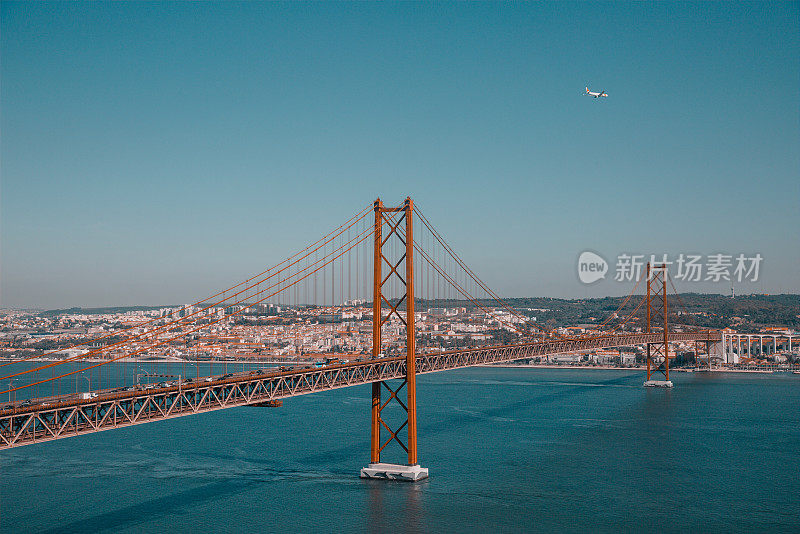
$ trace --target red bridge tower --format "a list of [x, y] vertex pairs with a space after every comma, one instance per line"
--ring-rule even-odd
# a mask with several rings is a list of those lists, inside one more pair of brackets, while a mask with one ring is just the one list
[[[673, 385], [669, 378], [669, 350], [668, 309], [666, 287], [668, 274], [666, 264], [655, 264], [647, 263], [647, 300], [646, 333], [654, 333], [653, 325], [661, 325], [663, 329], [663, 340], [655, 343], [647, 343], [646, 361], [647, 369], [647, 379], [643, 385], [649, 387], [672, 387]], [[655, 372], [663, 373], [664, 380], [651, 379], [651, 375]], [[663, 361], [656, 367], [653, 360], [659, 356], [663, 356]]]
[[[372, 357], [376, 360], [382, 357], [382, 327], [394, 315], [405, 325], [407, 334], [406, 346], [405, 379], [394, 389], [385, 381], [372, 382], [371, 432], [371, 456], [369, 466], [361, 469], [361, 477], [414, 481], [428, 477], [428, 469], [419, 466], [417, 455], [416, 386], [414, 290], [413, 254], [414, 250], [413, 229], [413, 202], [409, 196], [400, 207], [386, 208], [380, 199], [375, 200], [373, 315], [373, 342]], [[380, 463], [381, 453], [393, 440], [407, 452], [407, 465]], [[406, 420], [394, 431], [382, 417], [382, 411], [393, 401], [407, 414]], [[397, 276], [404, 291], [393, 304], [383, 295], [382, 287], [393, 278]], [[397, 239], [404, 245], [405, 251], [397, 261], [391, 260], [383, 253], [390, 239]], [[390, 396], [385, 402], [381, 402], [381, 392], [385, 388]], [[407, 443], [403, 442], [398, 435], [405, 427]], [[405, 317], [397, 311], [404, 302], [406, 310]], [[388, 440], [382, 441], [382, 428], [388, 432]], [[405, 387], [406, 391], [405, 402], [401, 401], [400, 392]], [[385, 302], [389, 312], [383, 316], [382, 307]], [[383, 276], [384, 261], [390, 270]], [[401, 223], [405, 223], [405, 232], [399, 231]], [[383, 236], [384, 224], [388, 229], [387, 236]], [[404, 273], [399, 267], [404, 264]]]

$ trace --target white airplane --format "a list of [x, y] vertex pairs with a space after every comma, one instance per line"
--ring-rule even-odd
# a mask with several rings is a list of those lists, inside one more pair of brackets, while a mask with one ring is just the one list
[[604, 91], [597, 92], [593, 92], [588, 89], [588, 87], [587, 86], [585, 90], [587, 95], [593, 96], [594, 98], [603, 97], [608, 97], [608, 94]]

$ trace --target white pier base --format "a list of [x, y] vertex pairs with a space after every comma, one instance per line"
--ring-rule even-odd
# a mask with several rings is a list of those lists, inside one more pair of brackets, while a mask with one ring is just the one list
[[366, 467], [361, 469], [360, 474], [360, 478], [365, 478], [406, 481], [416, 481], [428, 478], [428, 468], [423, 468], [418, 465], [413, 466], [382, 463], [373, 463]]
[[672, 381], [656, 380], [649, 380], [644, 382], [643, 387], [653, 387], [672, 388], [673, 386]]

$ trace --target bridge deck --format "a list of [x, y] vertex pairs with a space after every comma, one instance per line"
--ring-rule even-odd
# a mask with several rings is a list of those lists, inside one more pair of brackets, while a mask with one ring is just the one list
[[[130, 391], [99, 390], [96, 397], [85, 400], [73, 395], [33, 400], [30, 406], [16, 405], [0, 412], [0, 449], [41, 442], [204, 412], [273, 401], [299, 395], [404, 377], [405, 373], [405, 356], [326, 366], [322, 368], [295, 369], [281, 372], [259, 370], [225, 377], [211, 377], [210, 381], [177, 384], [169, 387]], [[574, 351], [655, 343], [663, 339], [663, 333], [625, 334], [486, 347], [417, 356], [416, 369], [419, 374]], [[669, 334], [670, 341], [720, 341], [720, 334], [715, 332]]]

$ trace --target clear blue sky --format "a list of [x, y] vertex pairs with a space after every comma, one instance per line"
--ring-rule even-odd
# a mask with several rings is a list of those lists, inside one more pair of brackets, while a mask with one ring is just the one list
[[[411, 195], [476, 272], [503, 295], [579, 296], [626, 293], [627, 287], [608, 281], [582, 287], [574, 271], [578, 253], [591, 248], [612, 261], [618, 253], [762, 253], [762, 280], [739, 291], [800, 292], [800, 63], [798, 3], [629, 4], [620, 3], [486, 4], [285, 3], [2, 3], [1, 7], [1, 305], [49, 307], [183, 303], [269, 266], [332, 228], [380, 195], [390, 203]], [[728, 285], [694, 284], [680, 289], [728, 292]], [[610, 93], [597, 101], [581, 94], [586, 84]]]

